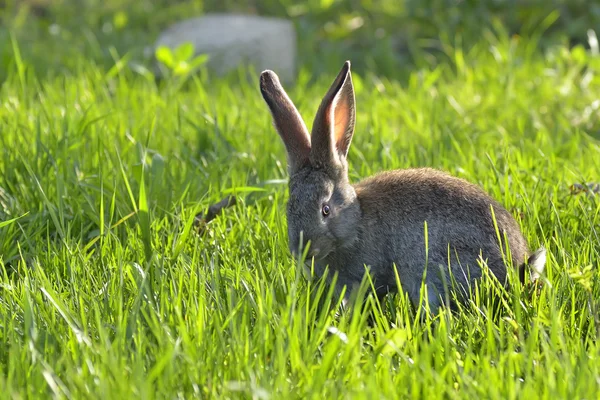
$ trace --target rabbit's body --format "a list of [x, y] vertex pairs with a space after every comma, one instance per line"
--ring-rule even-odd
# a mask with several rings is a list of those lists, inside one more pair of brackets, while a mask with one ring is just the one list
[[[287, 213], [290, 251], [295, 254], [309, 244], [309, 261], [314, 260], [315, 273], [321, 277], [328, 266], [331, 273], [337, 273], [337, 292], [346, 286], [351, 288], [360, 283], [368, 267], [378, 295], [397, 290], [396, 271], [402, 288], [414, 304], [418, 304], [424, 275], [430, 307], [435, 310], [442, 304], [454, 282], [459, 285], [458, 298], [463, 299], [473, 281], [482, 275], [481, 266], [484, 262], [499, 281], [506, 282], [507, 263], [522, 269], [528, 263], [533, 265], [536, 274], [544, 269], [545, 255], [543, 248], [530, 256], [528, 247], [517, 223], [509, 212], [477, 186], [443, 172], [427, 168], [388, 171], [369, 177], [354, 185], [348, 181], [346, 156], [354, 130], [355, 111], [354, 95], [348, 61], [323, 100], [315, 118], [311, 136], [293, 104], [281, 86], [275, 74], [267, 70], [261, 76], [261, 91], [271, 110], [276, 127], [286, 146], [290, 170], [289, 197]], [[506, 237], [510, 251], [510, 260], [506, 260]]]
[[[529, 250], [516, 222], [506, 210], [478, 187], [466, 181], [436, 170], [425, 168], [388, 171], [365, 179], [354, 186], [360, 211], [350, 237], [345, 237], [336, 249], [322, 259], [315, 260], [316, 275], [322, 275], [327, 265], [332, 272], [338, 272], [339, 290], [344, 285], [352, 286], [361, 280], [365, 270], [365, 265], [370, 267], [376, 290], [380, 296], [396, 289], [396, 270], [403, 289], [414, 303], [418, 303], [423, 275], [426, 265], [430, 305], [435, 308], [438, 294], [444, 294], [444, 284], [440, 270], [447, 274], [449, 265], [456, 282], [466, 287], [468, 282], [481, 276], [479, 265], [480, 255], [497, 278], [502, 282], [506, 277], [506, 269], [491, 211], [492, 206], [499, 232], [514, 232], [508, 237], [513, 266], [520, 266], [529, 255]], [[427, 231], [427, 240], [425, 240], [425, 222]]]

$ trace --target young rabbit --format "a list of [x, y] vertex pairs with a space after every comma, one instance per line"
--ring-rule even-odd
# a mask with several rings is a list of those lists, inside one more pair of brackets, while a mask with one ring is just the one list
[[[346, 62], [320, 104], [310, 134], [296, 108], [282, 87], [276, 74], [268, 69], [260, 75], [260, 90], [271, 112], [275, 126], [286, 147], [289, 167], [289, 201], [287, 205], [288, 238], [291, 252], [296, 256], [309, 242], [308, 257], [313, 260], [316, 276], [322, 276], [328, 266], [329, 272], [338, 274], [336, 289], [338, 293], [347, 285], [347, 293], [361, 281], [368, 266], [378, 297], [397, 289], [395, 267], [403, 290], [407, 292], [412, 303], [418, 306], [421, 286], [424, 278], [430, 310], [435, 313], [445, 303], [454, 282], [458, 299], [464, 301], [470, 284], [482, 276], [482, 260], [500, 282], [506, 283], [506, 258], [519, 268], [519, 276], [523, 281], [526, 266], [532, 267], [532, 277], [537, 278], [545, 267], [545, 251], [543, 247], [531, 255], [517, 223], [508, 211], [478, 187], [466, 181], [433, 169], [423, 168], [383, 172], [352, 185], [348, 178], [347, 154], [353, 136], [355, 123], [355, 98], [350, 69], [350, 61]], [[510, 257], [503, 256], [506, 252], [505, 237], [509, 240]], [[502, 238], [500, 246], [496, 225]]]

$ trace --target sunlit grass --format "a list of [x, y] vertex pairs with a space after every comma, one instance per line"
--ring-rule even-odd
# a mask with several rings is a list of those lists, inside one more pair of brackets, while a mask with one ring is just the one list
[[[398, 81], [357, 70], [353, 71], [357, 94], [357, 130], [349, 156], [352, 180], [383, 169], [423, 166], [439, 167], [481, 185], [516, 215], [533, 249], [543, 245], [549, 250], [546, 283], [539, 293], [517, 292], [494, 319], [486, 306], [493, 287], [487, 283], [460, 315], [444, 314], [435, 322], [418, 320], [402, 295], [378, 305], [368, 301], [367, 311], [337, 317], [329, 309], [338, 302], [323, 285], [305, 281], [288, 253], [285, 220], [285, 154], [258, 91], [257, 76], [246, 82], [239, 73], [218, 81], [204, 75], [157, 83], [125, 66], [107, 71], [82, 58], [80, 68], [69, 75], [39, 80], [29, 71], [26, 60], [18, 60], [1, 90], [0, 127], [0, 259], [3, 273], [0, 289], [0, 390], [10, 397], [122, 398], [229, 397], [257, 398], [438, 397], [461, 398], [596, 398], [600, 373], [598, 277], [600, 204], [598, 195], [570, 195], [570, 184], [600, 181], [598, 105], [600, 58], [582, 49], [554, 48], [541, 55], [530, 40], [487, 37], [471, 50], [446, 49], [449, 62], [413, 71], [408, 80]], [[315, 76], [305, 69], [289, 92], [309, 124], [322, 96], [344, 60], [331, 60], [328, 73]], [[204, 236], [193, 234], [193, 217], [229, 193], [239, 195], [241, 202], [210, 223]]]

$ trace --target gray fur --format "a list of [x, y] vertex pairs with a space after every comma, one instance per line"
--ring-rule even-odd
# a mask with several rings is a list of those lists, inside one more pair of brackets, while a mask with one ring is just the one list
[[[275, 124], [288, 152], [290, 163], [289, 199], [287, 207], [289, 249], [295, 255], [309, 242], [308, 254], [314, 261], [316, 275], [321, 277], [327, 267], [338, 274], [336, 290], [340, 292], [345, 285], [352, 288], [361, 282], [367, 266], [374, 281], [377, 295], [399, 290], [396, 286], [395, 265], [402, 288], [414, 304], [418, 304], [424, 272], [430, 308], [435, 312], [448, 296], [446, 289], [450, 286], [449, 275], [458, 285], [458, 299], [464, 299], [472, 282], [482, 276], [481, 265], [482, 260], [499, 281], [506, 282], [507, 262], [518, 268], [522, 281], [527, 264], [533, 268], [532, 278], [537, 278], [544, 271], [545, 251], [542, 247], [532, 255], [517, 223], [509, 212], [477, 186], [437, 170], [426, 168], [386, 171], [365, 179], [353, 186], [348, 180], [346, 155], [354, 132], [355, 104], [349, 61], [347, 61], [322, 101], [314, 121], [307, 150], [308, 132], [300, 116], [272, 71], [262, 72], [260, 81], [262, 94], [271, 111]], [[321, 212], [326, 202], [331, 211], [326, 217]], [[502, 257], [506, 247], [505, 237], [512, 257]], [[492, 208], [501, 238], [501, 246], [492, 215]], [[427, 251], [425, 245], [425, 223], [427, 227]]]

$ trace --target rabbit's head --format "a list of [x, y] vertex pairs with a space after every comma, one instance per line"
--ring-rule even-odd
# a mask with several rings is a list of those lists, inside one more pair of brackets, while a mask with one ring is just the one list
[[354, 131], [355, 117], [355, 100], [349, 61], [347, 61], [322, 100], [314, 120], [311, 135], [301, 116], [281, 85], [276, 74], [271, 71], [264, 71], [260, 77], [260, 87], [262, 95], [271, 112], [275, 126], [286, 147], [290, 178], [289, 183], [289, 199], [287, 207], [288, 237], [290, 249], [294, 255], [310, 242], [309, 256], [322, 259], [338, 248], [352, 245], [357, 236], [357, 229], [361, 213], [354, 189], [350, 184], [348, 178], [348, 166], [346, 158]]

